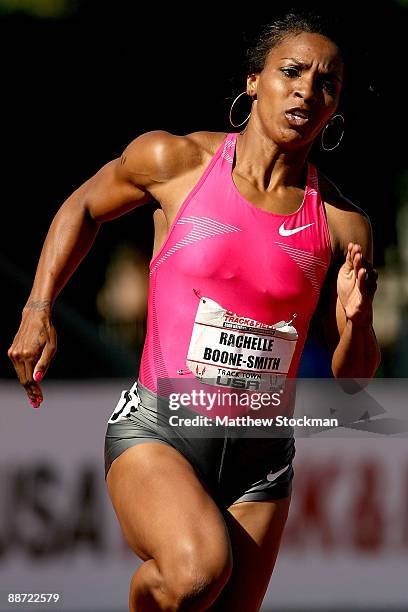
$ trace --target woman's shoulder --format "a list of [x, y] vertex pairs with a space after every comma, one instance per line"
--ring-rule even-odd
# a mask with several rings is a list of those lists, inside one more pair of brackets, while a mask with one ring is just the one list
[[228, 133], [202, 131], [190, 133], [185, 135], [178, 135], [162, 130], [155, 130], [143, 134], [134, 139], [125, 150], [123, 156], [126, 160], [128, 165], [133, 166], [137, 173], [140, 166], [140, 170], [145, 169], [154, 181], [163, 182], [203, 164], [208, 158], [213, 156], [217, 149], [225, 138]]
[[370, 244], [372, 237], [372, 230], [370, 220], [368, 214], [360, 207], [343, 194], [337, 185], [325, 175], [319, 171], [319, 190], [325, 209], [334, 248], [342, 253], [346, 252], [348, 243], [351, 242], [361, 243], [363, 245]]
[[224, 132], [219, 132], [199, 131], [187, 135], [182, 137], [199, 148], [206, 153], [213, 156], [221, 144], [225, 139], [228, 133]]
[[336, 210], [339, 214], [343, 213], [356, 214], [365, 218], [368, 219], [368, 215], [363, 209], [353, 202], [346, 196], [342, 192], [338, 186], [334, 182], [321, 172], [319, 170], [319, 189], [323, 202], [328, 206]]

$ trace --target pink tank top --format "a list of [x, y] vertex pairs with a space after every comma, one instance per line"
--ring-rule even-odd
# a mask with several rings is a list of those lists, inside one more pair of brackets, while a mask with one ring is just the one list
[[330, 238], [323, 204], [319, 193], [317, 169], [309, 162], [303, 202], [298, 210], [291, 214], [276, 214], [259, 209], [239, 193], [232, 179], [232, 166], [238, 133], [227, 135], [196, 185], [181, 206], [164, 243], [150, 264], [147, 333], [140, 368], [139, 381], [150, 390], [157, 393], [157, 380], [220, 375], [252, 381], [274, 374], [295, 378], [309, 326], [331, 258]]

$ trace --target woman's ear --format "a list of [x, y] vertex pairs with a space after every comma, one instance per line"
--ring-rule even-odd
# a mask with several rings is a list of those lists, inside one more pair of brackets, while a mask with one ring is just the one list
[[254, 99], [256, 99], [257, 93], [257, 88], [259, 75], [257, 74], [252, 74], [247, 76], [247, 88], [246, 90], [248, 95], [252, 97]]

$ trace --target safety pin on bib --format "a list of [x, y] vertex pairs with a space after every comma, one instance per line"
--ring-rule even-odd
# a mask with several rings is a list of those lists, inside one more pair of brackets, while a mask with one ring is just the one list
[[292, 318], [287, 323], [287, 325], [291, 325], [293, 321], [297, 318], [297, 314], [296, 312], [291, 315]]
[[200, 291], [194, 288], [192, 288], [193, 291], [197, 298], [198, 297], [200, 301], [201, 299], [203, 303], [206, 303], [206, 300], [201, 296]]

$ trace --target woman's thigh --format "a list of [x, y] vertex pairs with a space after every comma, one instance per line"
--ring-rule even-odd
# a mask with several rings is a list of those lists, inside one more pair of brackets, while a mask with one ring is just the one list
[[233, 551], [234, 563], [232, 574], [220, 595], [209, 610], [216, 612], [234, 612], [239, 609], [248, 612], [257, 612], [260, 608], [272, 575], [280, 545], [282, 533], [287, 519], [291, 496], [277, 500], [244, 502], [233, 504], [229, 509], [226, 517]]
[[232, 563], [232, 551], [228, 532], [223, 515], [211, 497], [204, 484], [199, 480], [193, 467], [183, 455], [170, 445], [145, 442], [126, 450], [114, 460], [107, 475], [107, 484], [112, 503], [125, 537], [133, 551], [143, 560], [154, 558], [160, 569], [184, 565], [194, 558], [200, 551], [217, 566], [222, 567]]

